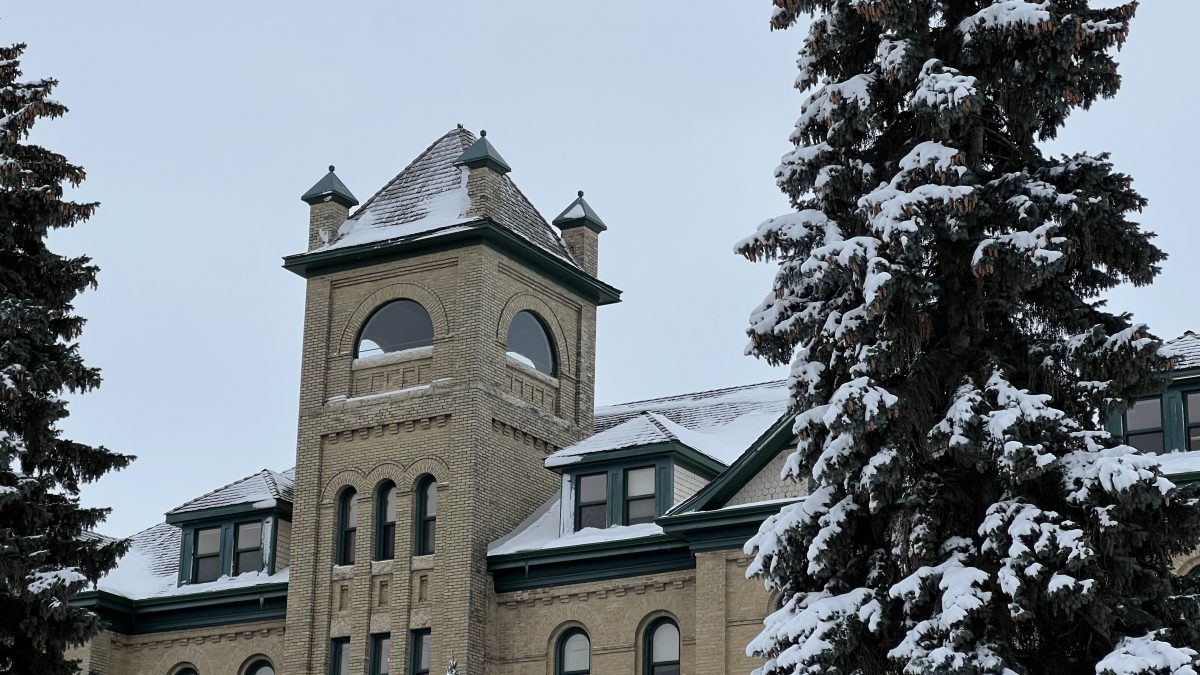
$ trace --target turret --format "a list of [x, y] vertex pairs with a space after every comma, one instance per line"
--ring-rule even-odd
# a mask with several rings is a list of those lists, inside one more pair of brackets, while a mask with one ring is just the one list
[[576, 199], [558, 216], [553, 220], [553, 224], [560, 229], [562, 240], [582, 269], [593, 277], [598, 276], [598, 234], [608, 228], [584, 199], [584, 192], [580, 190]]
[[310, 215], [308, 251], [318, 248], [333, 240], [339, 226], [347, 219], [350, 208], [360, 203], [336, 175], [334, 166], [330, 164], [327, 174], [301, 196], [301, 200], [310, 205]]

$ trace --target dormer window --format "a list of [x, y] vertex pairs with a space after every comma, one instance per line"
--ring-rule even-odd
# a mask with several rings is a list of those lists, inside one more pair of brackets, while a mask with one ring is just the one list
[[1200, 450], [1200, 392], [1194, 392], [1186, 394], [1185, 399], [1187, 446], [1187, 450]]
[[235, 541], [234, 576], [247, 572], [257, 572], [261, 570], [263, 561], [262, 550], [262, 521], [239, 523], [236, 528]]
[[577, 530], [589, 527], [601, 529], [608, 527], [608, 473], [596, 473], [579, 476], [578, 480], [575, 528]]
[[221, 538], [221, 527], [209, 527], [194, 530], [194, 539], [192, 573], [193, 584], [214, 581], [221, 576], [220, 550]]
[[625, 524], [630, 525], [642, 523], [653, 522], [656, 516], [655, 474], [656, 470], [654, 466], [649, 466], [625, 470], [625, 484], [624, 507]]
[[[1162, 403], [1159, 397], [1136, 400], [1125, 412], [1125, 442], [1141, 451], [1155, 453], [1162, 453], [1164, 449], [1164, 439], [1162, 413]], [[1189, 409], [1192, 404], [1189, 396]], [[1196, 421], [1200, 423], [1200, 416]]]
[[410, 300], [397, 300], [384, 305], [375, 311], [366, 322], [358, 338], [355, 357], [360, 358], [389, 354], [432, 345], [433, 339], [433, 326], [428, 312], [417, 302]]
[[508, 330], [506, 349], [508, 356], [546, 375], [553, 377], [557, 376], [555, 351], [548, 332], [541, 319], [525, 309], [514, 316]]

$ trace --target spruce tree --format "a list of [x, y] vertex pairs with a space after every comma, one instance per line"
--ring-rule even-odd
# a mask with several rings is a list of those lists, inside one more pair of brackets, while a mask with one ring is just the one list
[[797, 88], [810, 89], [775, 177], [796, 211], [767, 221], [736, 247], [748, 259], [779, 262], [773, 289], [751, 315], [749, 352], [775, 364], [789, 364], [799, 446], [784, 472], [813, 486], [809, 497], [769, 518], [745, 549], [755, 556], [751, 569], [785, 600], [747, 650], [764, 658], [759, 674], [1195, 674], [1195, 611], [1171, 574], [1173, 557], [1195, 549], [1200, 538], [1200, 510], [1193, 490], [1172, 486], [1156, 462], [1103, 431], [1104, 417], [1136, 395], [1158, 389], [1171, 354], [1145, 326], [1107, 308], [1100, 295], [1119, 284], [1148, 285], [1165, 256], [1131, 217], [1147, 203], [1103, 153], [1051, 156], [1043, 150], [1074, 110], [1115, 94], [1120, 84], [1112, 52], [1124, 42], [1136, 3], [1101, 9], [1088, 0], [775, 0], [772, 28], [788, 29], [804, 14], [814, 17], [798, 58]]
[[80, 507], [79, 486], [126, 465], [133, 458], [63, 438], [57, 423], [69, 414], [62, 394], [92, 390], [101, 382], [98, 370], [85, 366], [76, 344], [85, 320], [74, 314], [72, 302], [79, 293], [95, 284], [97, 269], [87, 257], [68, 258], [49, 251], [45, 240], [51, 229], [69, 227], [90, 217], [97, 204], [64, 201], [64, 185], [78, 186], [85, 172], [60, 155], [27, 141], [32, 126], [38, 119], [60, 117], [67, 109], [49, 97], [57, 81], [50, 79], [22, 82], [18, 59], [26, 45], [0, 47], [0, 672], [57, 675], [77, 672], [76, 664], [63, 658], [66, 647], [83, 643], [98, 630], [97, 617], [68, 603], [73, 596], [113, 566], [127, 544], [89, 533], [107, 515], [108, 509]]

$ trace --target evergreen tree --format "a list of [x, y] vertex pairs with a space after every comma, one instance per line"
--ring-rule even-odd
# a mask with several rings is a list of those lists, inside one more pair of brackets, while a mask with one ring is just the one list
[[72, 300], [85, 289], [94, 286], [97, 269], [87, 257], [67, 258], [47, 250], [45, 239], [51, 229], [71, 226], [89, 217], [97, 206], [63, 200], [64, 184], [78, 186], [86, 174], [59, 154], [26, 142], [35, 120], [62, 116], [67, 108], [49, 98], [56, 80], [20, 81], [19, 60], [24, 44], [0, 48], [0, 672], [57, 675], [77, 672], [76, 663], [64, 660], [64, 649], [85, 641], [97, 631], [97, 618], [90, 612], [67, 604], [74, 595], [114, 566], [127, 544], [89, 533], [107, 515], [108, 509], [82, 508], [78, 498], [80, 485], [128, 464], [132, 458], [63, 438], [56, 424], [69, 414], [62, 393], [90, 391], [100, 383], [99, 371], [84, 365], [76, 342], [85, 321], [73, 313]]
[[814, 17], [800, 53], [797, 88], [811, 88], [775, 177], [796, 211], [767, 221], [738, 245], [739, 254], [780, 264], [773, 289], [751, 316], [749, 352], [776, 364], [789, 363], [800, 444], [784, 472], [813, 486], [810, 496], [767, 520], [745, 549], [756, 556], [750, 569], [786, 600], [747, 649], [765, 660], [759, 674], [1195, 674], [1195, 630], [1183, 621], [1197, 616], [1171, 576], [1172, 558], [1195, 548], [1200, 538], [1200, 513], [1193, 490], [1173, 487], [1156, 462], [1101, 430], [1105, 413], [1160, 385], [1171, 354], [1143, 325], [1106, 309], [1099, 295], [1121, 283], [1149, 284], [1165, 256], [1130, 217], [1146, 204], [1104, 154], [1049, 157], [1038, 144], [1054, 137], [1074, 109], [1115, 94], [1120, 83], [1112, 53], [1126, 37], [1136, 3], [1098, 10], [1087, 0], [776, 0], [772, 28], [790, 28], [803, 13]]

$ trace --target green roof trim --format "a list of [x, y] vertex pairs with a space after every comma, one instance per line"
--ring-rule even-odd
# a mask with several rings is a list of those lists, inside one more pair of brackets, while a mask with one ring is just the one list
[[359, 202], [334, 172], [335, 167], [330, 164], [328, 173], [301, 196], [301, 200], [309, 204], [313, 205], [327, 201], [333, 201], [349, 208], [358, 204]]
[[285, 618], [288, 582], [279, 582], [256, 586], [136, 600], [131, 600], [123, 596], [100, 590], [82, 592], [71, 601], [71, 605], [93, 609], [111, 630], [126, 635], [132, 635], [280, 619]]
[[584, 192], [580, 190], [576, 199], [551, 222], [561, 230], [565, 230], [582, 226], [592, 230], [597, 233], [607, 230], [607, 226], [584, 199]]
[[788, 443], [794, 435], [792, 431], [795, 415], [790, 413], [784, 415], [766, 431], [725, 471], [713, 481], [676, 507], [670, 515], [717, 509], [725, 505], [732, 496], [767, 465]]
[[653, 535], [634, 539], [586, 544], [575, 546], [517, 552], [488, 558], [488, 568], [492, 575], [496, 592], [507, 592], [657, 573], [695, 567], [694, 558], [686, 543], [668, 535]]
[[255, 503], [248, 503], [166, 514], [165, 520], [167, 524], [193, 523], [212, 520], [223, 520], [233, 517], [255, 514], [267, 515], [276, 513], [287, 516], [289, 520], [292, 513], [292, 504], [285, 500], [275, 500], [271, 506], [255, 506]]
[[319, 250], [285, 257], [283, 267], [304, 278], [310, 278], [331, 272], [356, 268], [387, 261], [475, 244], [483, 244], [506, 254], [559, 283], [579, 296], [598, 305], [612, 304], [620, 301], [621, 291], [589, 275], [585, 272], [485, 218], [445, 228], [445, 232], [424, 232], [409, 237], [328, 250]]
[[559, 473], [577, 473], [577, 469], [593, 470], [599, 467], [617, 464], [626, 464], [631, 460], [645, 460], [662, 456], [671, 456], [679, 464], [698, 473], [704, 477], [711, 479], [726, 470], [726, 466], [715, 459], [681, 442], [670, 441], [588, 453], [579, 457], [578, 461], [546, 468]]
[[461, 155], [454, 162], [454, 166], [464, 166], [471, 168], [487, 167], [501, 174], [505, 174], [511, 171], [511, 168], [494, 147], [486, 138], [486, 131], [481, 130], [479, 138]]
[[779, 512], [782, 507], [803, 500], [804, 496], [735, 506], [712, 511], [697, 511], [663, 516], [654, 521], [664, 528], [664, 533], [682, 538], [687, 541], [691, 550], [695, 552], [734, 548], [740, 550], [747, 540], [757, 532], [761, 524], [766, 518]]

